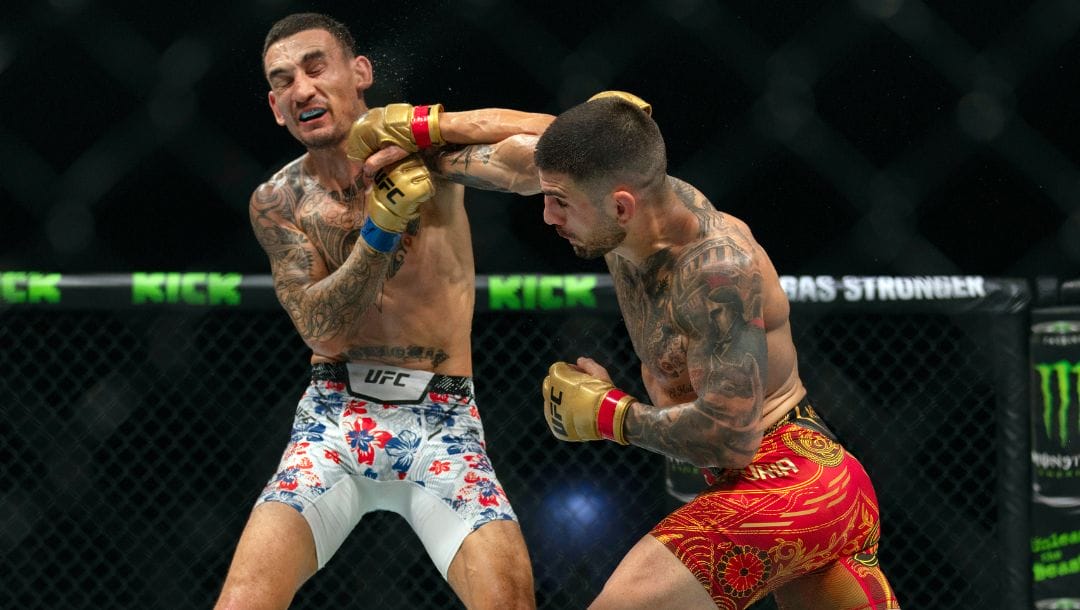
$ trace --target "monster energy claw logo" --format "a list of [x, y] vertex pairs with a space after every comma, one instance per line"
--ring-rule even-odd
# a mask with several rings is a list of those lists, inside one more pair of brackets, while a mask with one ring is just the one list
[[[1034, 367], [1039, 376], [1039, 384], [1043, 407], [1042, 418], [1047, 439], [1052, 439], [1054, 424], [1057, 423], [1059, 443], [1063, 448], [1068, 445], [1070, 428], [1075, 428], [1080, 434], [1080, 363], [1072, 363], [1063, 359], [1057, 362], [1036, 364]], [[1074, 406], [1078, 407], [1078, 415], [1070, 427], [1069, 416]]]

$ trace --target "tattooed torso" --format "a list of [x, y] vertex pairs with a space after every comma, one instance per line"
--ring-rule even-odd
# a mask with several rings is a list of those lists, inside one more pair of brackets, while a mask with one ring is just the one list
[[638, 265], [614, 253], [607, 256], [623, 316], [635, 350], [642, 363], [643, 378], [653, 406], [648, 412], [628, 417], [625, 429], [634, 443], [700, 464], [737, 463], [755, 451], [764, 420], [778, 418], [802, 396], [788, 322], [788, 303], [771, 262], [742, 221], [714, 209], [711, 203], [692, 186], [671, 178], [678, 200], [696, 217], [697, 236], [689, 242], [658, 251]]
[[367, 360], [458, 375], [471, 375], [470, 331], [475, 287], [470, 234], [460, 186], [439, 181], [435, 198], [423, 205], [421, 217], [409, 225], [396, 250], [386, 255], [356, 247], [360, 228], [366, 218], [362, 183], [340, 192], [327, 191], [304, 167], [303, 158], [290, 163], [257, 189], [251, 199], [250, 214], [255, 233], [270, 259], [276, 292], [304, 340], [313, 348], [313, 361], [342, 360]]

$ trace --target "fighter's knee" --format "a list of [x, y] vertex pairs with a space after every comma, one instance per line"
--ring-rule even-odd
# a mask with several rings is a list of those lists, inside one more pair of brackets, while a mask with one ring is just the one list
[[468, 610], [501, 610], [505, 609], [520, 610], [531, 610], [536, 607], [535, 596], [531, 567], [527, 560], [523, 562], [506, 561], [489, 564], [483, 567], [474, 565], [464, 572], [455, 587]]

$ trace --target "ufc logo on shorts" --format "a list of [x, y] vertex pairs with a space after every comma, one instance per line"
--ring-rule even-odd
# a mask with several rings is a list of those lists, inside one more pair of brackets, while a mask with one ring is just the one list
[[558, 406], [562, 404], [563, 392], [556, 393], [555, 388], [551, 388], [549, 394], [548, 407], [551, 413], [552, 419], [552, 426], [556, 433], [565, 436], [567, 435], [566, 429], [561, 416], [558, 411]]
[[405, 388], [405, 384], [401, 382], [403, 378], [407, 378], [410, 376], [408, 373], [373, 369], [368, 370], [364, 382], [373, 384], [384, 385], [392, 380], [392, 385]]

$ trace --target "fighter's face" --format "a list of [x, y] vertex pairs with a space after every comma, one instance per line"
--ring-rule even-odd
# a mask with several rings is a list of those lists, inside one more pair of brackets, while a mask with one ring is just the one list
[[626, 232], [615, 219], [605, 211], [605, 201], [594, 201], [566, 175], [540, 171], [541, 189], [544, 195], [544, 222], [555, 227], [557, 234], [569, 241], [577, 256], [588, 259], [600, 257], [615, 249], [623, 242]]
[[352, 57], [328, 31], [315, 29], [303, 31], [280, 40], [271, 45], [264, 58], [264, 71], [271, 88], [267, 98], [278, 124], [286, 127], [294, 137], [310, 149], [338, 146], [348, 135], [351, 124], [365, 109], [361, 94], [371, 83], [371, 67], [367, 59], [362, 56]]

